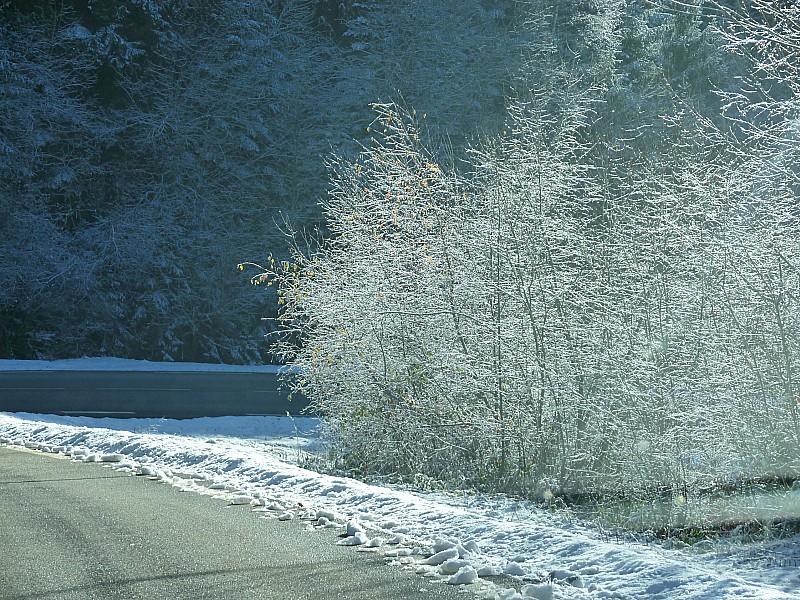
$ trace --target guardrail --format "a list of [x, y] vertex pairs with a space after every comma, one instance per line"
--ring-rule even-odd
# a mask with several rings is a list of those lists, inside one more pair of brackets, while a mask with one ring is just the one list
[[125, 371], [103, 370], [24, 370], [0, 371], [0, 411], [92, 416], [188, 418], [219, 416], [262, 415], [299, 415], [308, 405], [307, 399], [295, 395], [291, 396], [279, 379], [279, 370], [273, 368], [273, 372], [203, 371], [153, 371], [141, 370]]

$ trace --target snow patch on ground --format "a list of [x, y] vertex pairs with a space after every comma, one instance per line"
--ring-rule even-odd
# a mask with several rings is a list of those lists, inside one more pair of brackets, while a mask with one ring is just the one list
[[260, 518], [304, 519], [307, 528], [341, 528], [340, 543], [364, 552], [376, 553], [389, 563], [440, 583], [461, 586], [482, 598], [511, 600], [524, 598], [555, 599], [605, 598], [706, 600], [731, 599], [800, 599], [797, 539], [780, 541], [788, 547], [786, 564], [759, 565], [742, 559], [741, 552], [703, 553], [605, 541], [595, 531], [566, 522], [529, 507], [521, 512], [519, 504], [508, 499], [481, 497], [445, 497], [371, 485], [359, 481], [316, 473], [285, 460], [282, 439], [306, 440], [305, 449], [317, 443], [311, 418], [298, 429], [296, 419], [253, 417], [222, 417], [186, 421], [101, 419], [0, 414], [0, 443], [43, 452], [58, 452], [77, 460], [97, 463], [219, 499], [233, 505], [246, 505]]

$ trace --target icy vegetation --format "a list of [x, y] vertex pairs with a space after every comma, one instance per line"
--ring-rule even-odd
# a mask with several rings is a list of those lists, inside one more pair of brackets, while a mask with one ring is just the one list
[[[336, 471], [424, 487], [509, 493], [547, 503], [592, 500], [644, 503], [658, 497], [678, 506], [751, 483], [792, 485], [800, 474], [800, 210], [800, 71], [800, 8], [794, 3], [556, 1], [423, 2], [345, 1], [189, 3], [184, 0], [122, 1], [117, 12], [95, 3], [5, 3], [0, 13], [11, 26], [0, 28], [0, 109], [7, 118], [0, 127], [0, 241], [0, 356], [32, 358], [97, 354], [166, 360], [259, 363], [276, 356], [294, 368], [294, 386], [312, 401]], [[417, 542], [386, 550], [380, 540], [409, 532], [350, 528], [344, 543], [381, 552], [400, 563], [459, 585], [478, 586], [488, 572], [532, 579], [514, 593], [541, 598], [572, 593], [614, 594], [620, 584], [635, 597], [769, 597], [771, 591], [701, 568], [673, 578], [681, 560], [600, 543], [584, 532], [526, 525], [484, 538], [471, 512], [454, 526], [438, 516], [440, 535], [461, 541], [440, 549]], [[328, 512], [341, 494], [389, 519], [370, 499], [385, 493], [348, 481], [255, 465], [252, 476], [289, 494], [303, 491]], [[157, 465], [149, 434], [117, 432], [98, 440], [85, 457], [101, 463], [123, 454], [125, 435]], [[64, 425], [15, 425], [21, 443], [78, 444]], [[279, 518], [343, 525], [342, 515], [302, 512], [280, 499]], [[502, 549], [510, 538], [520, 555], [473, 562], [466, 544]], [[190, 454], [214, 485], [221, 485], [213, 442], [211, 454]], [[402, 518], [414, 520], [416, 500], [400, 500]], [[261, 287], [250, 289], [232, 269], [238, 265]]]
[[[679, 497], [757, 481], [794, 481], [800, 472], [800, 384], [796, 366], [800, 345], [800, 248], [797, 187], [800, 152], [796, 132], [798, 82], [792, 61], [783, 61], [793, 48], [747, 46], [738, 33], [707, 28], [694, 40], [709, 53], [712, 42], [752, 60], [752, 82], [768, 71], [783, 83], [761, 99], [732, 90], [717, 90], [726, 107], [713, 118], [702, 116], [677, 80], [654, 87], [650, 104], [631, 108], [597, 72], [593, 79], [562, 63], [558, 47], [545, 38], [530, 47], [530, 77], [548, 84], [524, 89], [510, 103], [503, 133], [472, 147], [466, 162], [448, 156], [428, 135], [427, 115], [392, 102], [374, 104], [373, 137], [356, 160], [338, 156], [330, 162], [332, 187], [323, 205], [331, 235], [319, 247], [261, 265], [252, 282], [277, 287], [286, 341], [276, 347], [300, 374], [296, 384], [322, 416], [344, 468], [533, 496]], [[605, 4], [594, 22], [596, 35], [607, 35], [623, 16]], [[773, 9], [769, 17], [791, 23], [798, 9]], [[757, 36], [745, 18], [736, 25]], [[549, 22], [533, 19], [527, 26], [545, 28]], [[614, 111], [628, 115], [621, 126]]]
[[235, 267], [239, 261], [285, 250], [289, 243], [285, 229], [314, 230], [321, 221], [317, 201], [327, 188], [324, 157], [333, 150], [352, 153], [367, 134], [368, 102], [400, 92], [429, 113], [443, 134], [457, 141], [503, 126], [504, 100], [526, 37], [515, 25], [525, 20], [513, 1], [431, 3], [415, 0], [409, 4], [369, 0], [272, 1], [118, 0], [111, 2], [15, 0], [0, 5], [0, 357], [22, 359], [103, 356], [156, 360], [256, 363], [269, 362], [269, 346], [262, 337], [274, 327], [259, 318], [274, 316], [275, 295], [252, 289]]
[[[307, 529], [332, 527], [340, 532], [339, 544], [382, 556], [386, 562], [443, 585], [461, 586], [478, 597], [495, 600], [624, 598], [661, 600], [798, 599], [797, 540], [786, 540], [783, 561], [772, 560], [778, 555], [773, 547], [770, 561], [757, 556], [770, 550], [762, 546], [734, 547], [711, 552], [704, 548], [672, 550], [659, 547], [613, 542], [560, 516], [500, 496], [420, 494], [317, 473], [278, 459], [269, 447], [282, 446], [281, 438], [293, 427], [282, 418], [252, 417], [221, 418], [192, 421], [142, 421], [0, 414], [0, 444], [7, 447], [55, 454], [154, 479], [184, 491], [208, 495], [234, 507], [252, 510], [254, 518], [304, 521]], [[307, 430], [302, 436], [312, 445], [317, 434]]]

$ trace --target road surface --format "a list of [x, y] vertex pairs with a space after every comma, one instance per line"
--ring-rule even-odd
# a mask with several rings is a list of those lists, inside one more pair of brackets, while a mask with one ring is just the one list
[[372, 600], [465, 598], [453, 587], [429, 582], [421, 577], [387, 565], [377, 557], [335, 545], [335, 530], [304, 531], [304, 523], [260, 518], [247, 507], [227, 506], [220, 500], [190, 493], [143, 478], [124, 475], [98, 465], [74, 462], [59, 456], [0, 447], [0, 598], [4, 600], [214, 599], [218, 600], [277, 599], [284, 600], [323, 599]]
[[275, 415], [298, 414], [308, 404], [304, 398], [296, 396], [290, 399], [288, 391], [281, 388], [278, 373], [231, 372], [129, 371], [0, 371], [0, 411], [92, 416], [190, 418], [208, 416], [243, 415]]

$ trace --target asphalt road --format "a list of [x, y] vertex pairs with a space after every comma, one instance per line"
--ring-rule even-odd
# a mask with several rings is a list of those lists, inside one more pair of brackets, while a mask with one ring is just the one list
[[308, 404], [304, 398], [295, 396], [290, 401], [287, 390], [281, 389], [277, 373], [228, 372], [121, 371], [0, 371], [0, 411], [93, 416], [190, 418], [208, 416], [267, 414], [272, 415], [298, 414]]
[[125, 475], [95, 464], [78, 463], [59, 456], [0, 447], [0, 598], [4, 600], [37, 600], [270, 599], [288, 600], [341, 598], [350, 600], [447, 599], [464, 598], [454, 587], [433, 583], [395, 567], [385, 565], [380, 558], [335, 545], [336, 534], [333, 530], [304, 531], [304, 523], [260, 518], [247, 507], [229, 506], [214, 498], [188, 493], [144, 478]]

